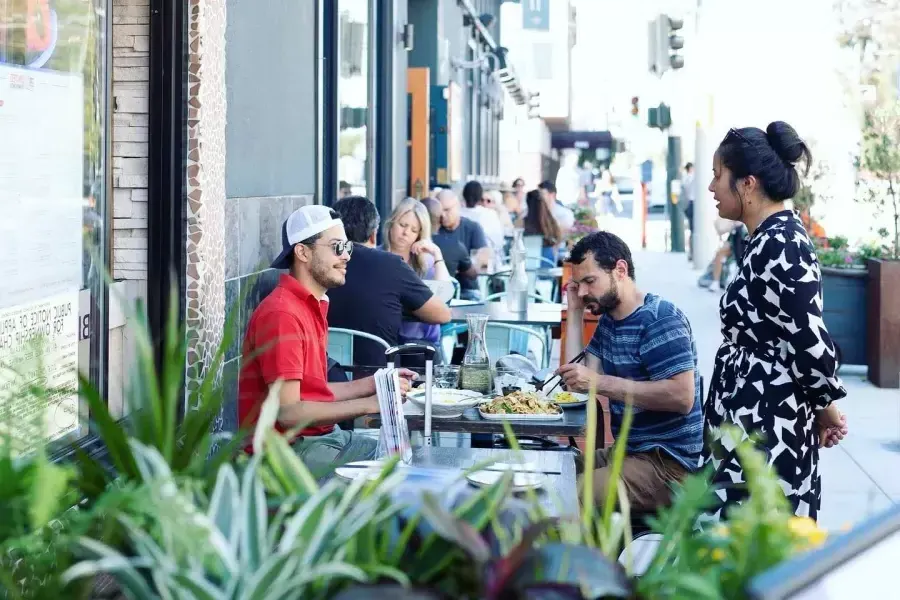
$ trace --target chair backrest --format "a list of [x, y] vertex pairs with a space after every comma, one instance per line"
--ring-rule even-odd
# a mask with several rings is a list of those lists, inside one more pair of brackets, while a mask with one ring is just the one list
[[[504, 299], [508, 294], [508, 290], [503, 292], [499, 292], [486, 296], [484, 300], [487, 301], [492, 301]], [[527, 295], [529, 299], [539, 303], [542, 302], [549, 302], [549, 300], [540, 294], [535, 292], [528, 292]]]
[[386, 341], [379, 337], [365, 332], [341, 328], [329, 328], [327, 355], [342, 366], [353, 366], [353, 344], [356, 337], [367, 339], [377, 343], [383, 346], [386, 351], [390, 347]]
[[[490, 276], [488, 288], [491, 289], [493, 283], [499, 281], [504, 281], [503, 285], [504, 287], [508, 285], [508, 280], [511, 275], [511, 271], [499, 271]], [[536, 293], [537, 283], [537, 271], [534, 269], [526, 269], [526, 273], [528, 280], [528, 293]]]
[[519, 341], [524, 341], [527, 346], [527, 339], [537, 340], [540, 344], [540, 352], [534, 353], [539, 361], [538, 368], [542, 370], [546, 365], [546, 341], [543, 335], [537, 331], [529, 327], [504, 323], [493, 323], [489, 322], [486, 329], [485, 337], [489, 355], [494, 361], [500, 357], [509, 355]]
[[[541, 333], [529, 327], [504, 323], [488, 322], [485, 334], [485, 341], [489, 355], [492, 361], [496, 361], [498, 358], [509, 355], [516, 345], [516, 342], [523, 339], [527, 340], [532, 338], [540, 342], [540, 352], [536, 353], [539, 363], [539, 369], [545, 367], [547, 362], [546, 341]], [[467, 330], [466, 324], [453, 324], [442, 327], [441, 345], [446, 357], [452, 356], [452, 348], [458, 334]]]
[[538, 259], [542, 256], [543, 244], [543, 237], [539, 235], [524, 235], [523, 240], [527, 258], [531, 260], [528, 261], [529, 266], [534, 266], [529, 263]]

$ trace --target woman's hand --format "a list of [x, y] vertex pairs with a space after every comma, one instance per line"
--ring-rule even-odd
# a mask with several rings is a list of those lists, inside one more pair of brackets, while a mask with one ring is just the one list
[[416, 255], [423, 253], [432, 255], [436, 261], [442, 259], [442, 253], [439, 247], [430, 240], [419, 240], [412, 245], [410, 251]]
[[830, 448], [838, 444], [847, 435], [849, 431], [846, 420], [846, 416], [839, 411], [834, 402], [817, 414], [816, 422], [819, 432], [820, 447]]

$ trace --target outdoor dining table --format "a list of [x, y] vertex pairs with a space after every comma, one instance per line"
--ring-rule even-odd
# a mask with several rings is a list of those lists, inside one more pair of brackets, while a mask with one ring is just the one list
[[504, 449], [437, 447], [413, 447], [412, 466], [431, 467], [465, 470], [491, 459], [508, 462], [520, 462], [531, 463], [535, 470], [543, 474], [545, 485], [535, 492], [539, 501], [550, 516], [576, 516], [579, 510], [574, 459], [573, 453], [568, 451], [554, 452], [541, 452], [529, 450], [523, 450], [517, 453]]

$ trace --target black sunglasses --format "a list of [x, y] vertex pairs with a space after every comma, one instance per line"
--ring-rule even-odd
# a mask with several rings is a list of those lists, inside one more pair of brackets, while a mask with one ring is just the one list
[[353, 250], [353, 241], [338, 241], [328, 244], [319, 244], [315, 243], [306, 245], [311, 246], [330, 246], [336, 257], [337, 256], [341, 256], [346, 252], [348, 256], [352, 256]]
[[752, 142], [744, 135], [736, 129], [730, 128], [725, 138], [726, 142], [731, 136], [735, 136], [739, 140], [748, 146], [752, 148], [754, 152], [758, 155], [759, 151], [754, 143]]

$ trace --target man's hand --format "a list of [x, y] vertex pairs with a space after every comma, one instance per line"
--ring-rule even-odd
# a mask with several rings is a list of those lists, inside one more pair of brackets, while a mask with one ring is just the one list
[[816, 423], [819, 433], [820, 446], [826, 448], [830, 448], [838, 444], [849, 432], [845, 416], [837, 408], [833, 403], [818, 414], [816, 418]]
[[578, 295], [578, 282], [571, 281], [567, 283], [565, 290], [566, 292], [566, 300], [567, 310], [572, 311], [583, 311], [585, 307], [583, 301]]
[[592, 369], [586, 366], [577, 364], [567, 364], [561, 366], [557, 371], [568, 390], [578, 392], [588, 392], [591, 384], [598, 377], [598, 373]]

